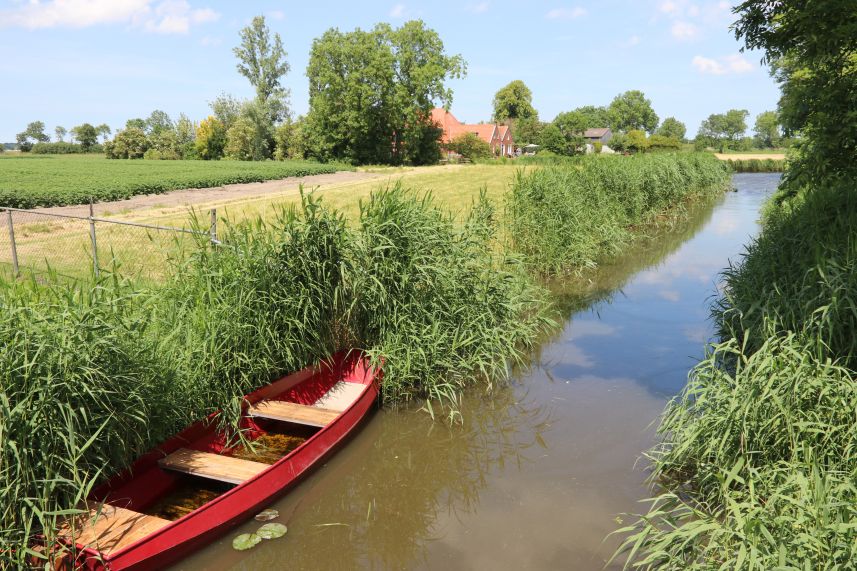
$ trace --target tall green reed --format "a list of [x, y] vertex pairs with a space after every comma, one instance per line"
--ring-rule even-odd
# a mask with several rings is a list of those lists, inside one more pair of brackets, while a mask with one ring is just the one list
[[575, 273], [595, 266], [601, 257], [617, 253], [635, 236], [634, 227], [654, 221], [689, 197], [723, 192], [729, 184], [728, 168], [711, 155], [702, 153], [680, 153], [631, 156], [599, 156], [585, 157], [564, 165], [518, 173], [507, 195], [506, 201], [510, 237], [514, 248], [524, 254], [530, 267], [541, 274]]

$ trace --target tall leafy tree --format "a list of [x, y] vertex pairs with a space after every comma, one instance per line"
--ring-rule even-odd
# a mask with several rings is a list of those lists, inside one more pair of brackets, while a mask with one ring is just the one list
[[421, 21], [409, 21], [396, 30], [387, 24], [379, 24], [370, 31], [356, 30], [344, 33], [332, 28], [313, 42], [307, 73], [310, 85], [310, 110], [307, 116], [304, 134], [312, 154], [324, 160], [337, 159], [360, 163], [426, 163], [436, 161], [439, 156], [438, 140], [441, 132], [431, 121], [430, 111], [437, 101], [447, 106], [452, 100], [452, 91], [444, 85], [449, 77], [460, 77], [466, 72], [462, 56], [446, 54], [440, 36]]
[[134, 118], [127, 120], [125, 125], [125, 129], [137, 129], [141, 131], [145, 131], [147, 127], [145, 119], [139, 118]]
[[111, 128], [105, 122], [95, 127], [98, 134], [102, 137], [103, 142], [107, 141], [112, 132]]
[[650, 100], [645, 97], [644, 93], [638, 90], [631, 90], [615, 96], [608, 109], [611, 129], [619, 131], [643, 130], [649, 133], [654, 132], [660, 120], [652, 107]]
[[778, 147], [781, 143], [782, 136], [780, 129], [780, 121], [776, 111], [766, 111], [759, 114], [756, 118], [754, 126], [755, 140], [757, 145], [762, 148], [769, 148]]
[[667, 117], [656, 130], [657, 134], [665, 137], [669, 137], [680, 141], [683, 140], [686, 134], [686, 127], [684, 123], [673, 117]]
[[165, 131], [169, 131], [173, 130], [173, 123], [171, 118], [165, 111], [155, 109], [145, 121], [145, 129], [148, 135], [158, 135]]
[[238, 60], [237, 70], [248, 79], [255, 90], [258, 105], [266, 110], [272, 124], [283, 119], [288, 114], [288, 90], [281, 85], [281, 81], [290, 69], [280, 35], [276, 32], [272, 36], [263, 16], [255, 16], [249, 26], [242, 29], [240, 33], [241, 43], [233, 51]]
[[532, 104], [532, 92], [522, 80], [514, 80], [496, 92], [493, 101], [493, 117], [496, 122], [514, 122], [518, 120], [537, 118], [537, 113]]
[[94, 126], [88, 123], [84, 123], [71, 129], [71, 133], [81, 146], [84, 151], [87, 151], [97, 143], [98, 132]]
[[54, 130], [57, 142], [62, 142], [67, 134], [68, 133], [66, 129], [64, 127], [60, 126], [56, 126]]
[[742, 39], [749, 50], [763, 50], [765, 60], [771, 64], [782, 90], [779, 106], [779, 116], [785, 135], [800, 134], [799, 152], [790, 164], [785, 180], [794, 187], [827, 180], [853, 180], [857, 166], [854, 159], [857, 154], [857, 123], [854, 103], [857, 92], [857, 74], [855, 68], [857, 57], [857, 13], [853, 0], [818, 0], [811, 2], [804, 0], [745, 0], [734, 9], [740, 17], [733, 27], [737, 38]]
[[49, 142], [50, 138], [45, 132], [45, 124], [41, 121], [35, 121], [28, 124], [25, 130], [16, 135], [16, 140], [20, 150], [26, 152], [32, 149], [33, 141], [38, 142]]

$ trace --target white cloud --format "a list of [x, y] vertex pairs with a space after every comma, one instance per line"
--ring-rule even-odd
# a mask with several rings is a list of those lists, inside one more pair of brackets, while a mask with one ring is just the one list
[[674, 1], [670, 0], [664, 0], [659, 6], [659, 10], [664, 13], [672, 15], [678, 13], [679, 7]]
[[488, 10], [490, 6], [490, 2], [488, 0], [476, 3], [468, 3], [465, 9], [470, 12], [476, 14], [484, 13]]
[[737, 54], [727, 56], [715, 59], [705, 57], [698, 55], [693, 58], [692, 65], [701, 73], [715, 75], [723, 75], [732, 73], [736, 74], [747, 73], [753, 71], [753, 65], [741, 56]]
[[571, 8], [556, 8], [547, 12], [546, 17], [549, 19], [574, 19], [582, 16], [587, 13], [586, 9], [579, 6]]
[[392, 18], [401, 18], [404, 16], [406, 8], [404, 4], [395, 4], [388, 15]]
[[270, 19], [277, 20], [282, 20], [285, 18], [285, 14], [283, 11], [279, 10], [275, 10], [268, 12], [267, 15]]
[[33, 0], [26, 4], [11, 10], [0, 11], [0, 27], [20, 27], [30, 29], [39, 29], [63, 27], [82, 28], [96, 25], [119, 24], [128, 24], [155, 33], [187, 33], [192, 25], [214, 21], [219, 18], [219, 14], [210, 8], [193, 9], [186, 0], [163, 0], [159, 2], [152, 0]]
[[688, 22], [682, 21], [676, 21], [671, 28], [671, 33], [674, 38], [681, 40], [688, 40], [696, 38], [699, 32], [698, 28], [694, 25]]

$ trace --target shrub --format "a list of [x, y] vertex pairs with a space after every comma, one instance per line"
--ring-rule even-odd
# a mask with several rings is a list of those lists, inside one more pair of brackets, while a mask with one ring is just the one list
[[104, 146], [96, 144], [84, 149], [83, 145], [60, 141], [52, 143], [36, 143], [30, 151], [34, 154], [67, 154], [92, 153], [99, 153], [104, 152]]
[[449, 150], [458, 154], [467, 159], [472, 159], [488, 158], [492, 156], [491, 149], [488, 143], [484, 141], [474, 133], [464, 133], [452, 139], [447, 146]]
[[216, 118], [211, 116], [201, 121], [196, 131], [195, 146], [199, 157], [205, 160], [215, 160], [220, 159], [223, 155], [224, 149], [226, 142], [226, 132], [222, 123]]
[[255, 133], [254, 126], [250, 120], [240, 116], [226, 132], [226, 143], [224, 149], [225, 157], [235, 160], [254, 160], [253, 144]]
[[593, 149], [596, 154], [600, 154], [602, 151], [603, 147], [603, 143], [600, 141], [595, 141], [593, 144]]
[[105, 151], [107, 158], [114, 159], [137, 159], [142, 158], [149, 147], [149, 142], [144, 132], [140, 129], [131, 127], [118, 132], [110, 145], [105, 145]]

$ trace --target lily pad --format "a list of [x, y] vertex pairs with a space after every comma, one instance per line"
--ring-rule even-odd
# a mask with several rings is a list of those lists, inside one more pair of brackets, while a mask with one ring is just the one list
[[279, 517], [279, 512], [275, 509], [266, 509], [261, 512], [255, 516], [255, 520], [260, 521], [269, 521]]
[[233, 548], [236, 550], [242, 551], [250, 549], [261, 542], [262, 538], [254, 532], [249, 534], [242, 534], [234, 538], [232, 544]]
[[260, 527], [256, 534], [263, 539], [275, 539], [283, 536], [287, 533], [287, 528], [285, 525], [278, 523], [267, 523]]

